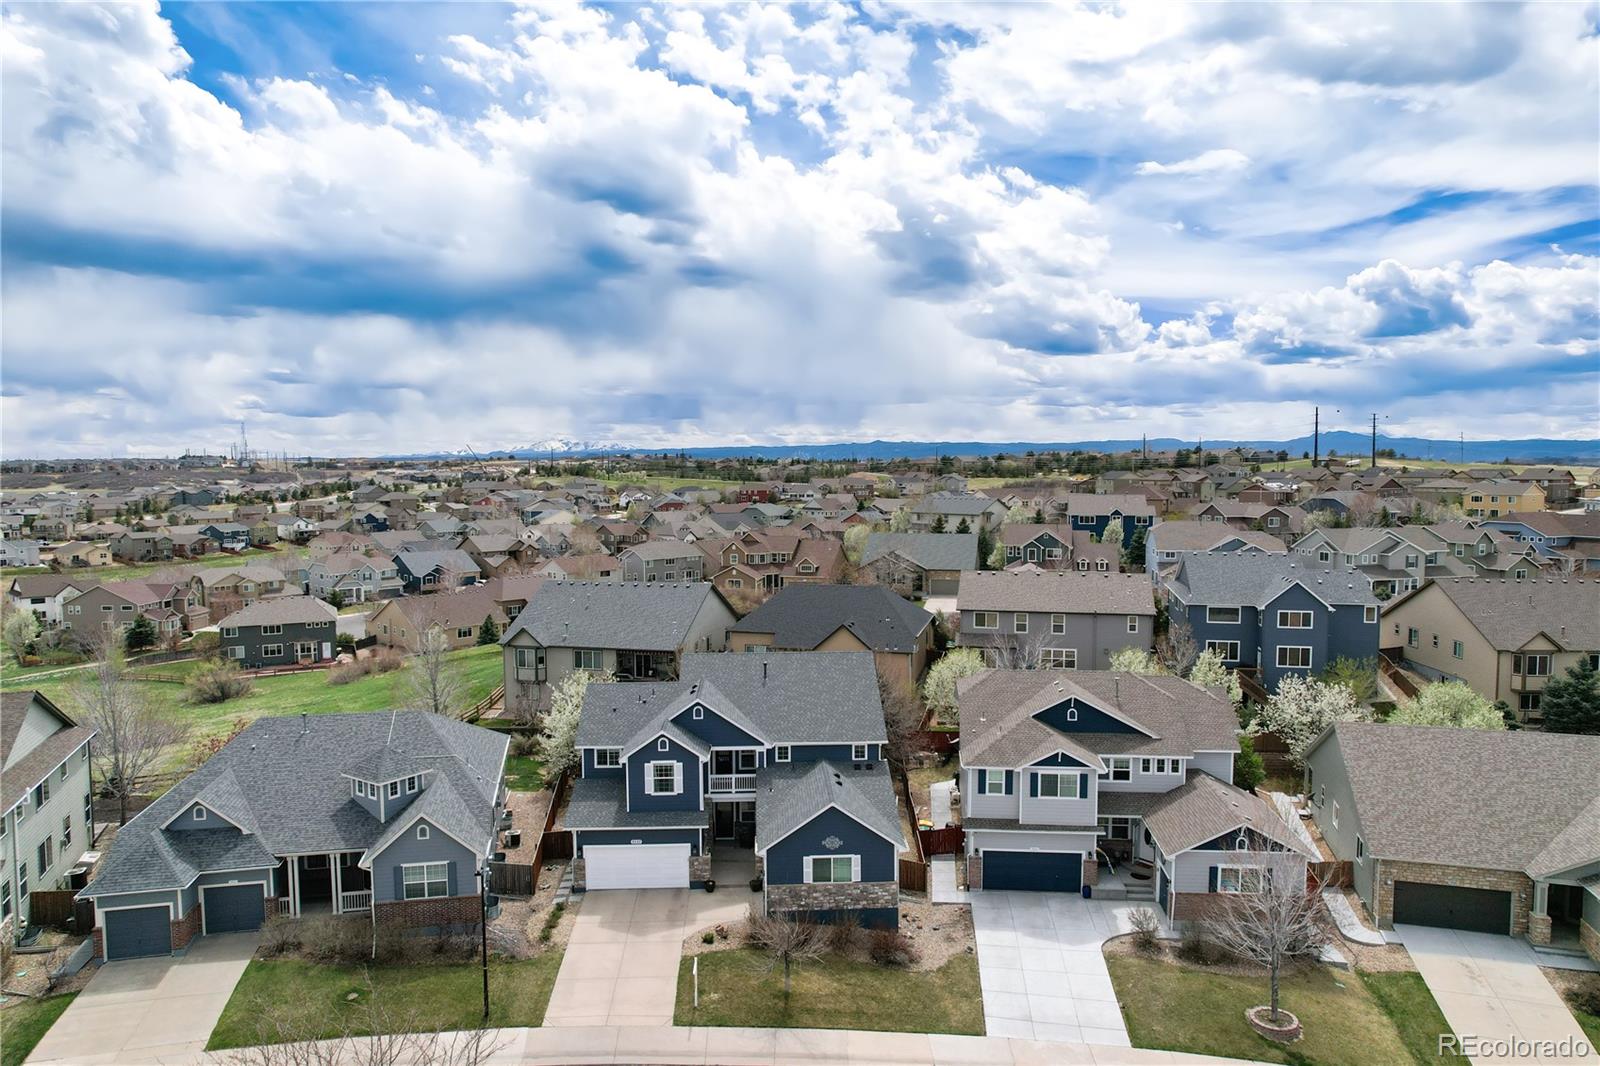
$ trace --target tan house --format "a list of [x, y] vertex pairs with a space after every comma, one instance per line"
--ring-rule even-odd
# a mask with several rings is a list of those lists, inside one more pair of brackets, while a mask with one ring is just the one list
[[734, 652], [783, 651], [872, 651], [879, 676], [915, 685], [925, 669], [934, 644], [934, 616], [882, 586], [814, 584], [800, 583], [786, 586], [728, 630], [728, 648]]
[[843, 561], [842, 541], [831, 537], [811, 537], [785, 530], [746, 531], [731, 538], [702, 541], [697, 545], [707, 558], [706, 571], [715, 585], [726, 595], [742, 599], [752, 595], [764, 597], [791, 583], [825, 583], [837, 580]]
[[1542, 722], [1540, 707], [1544, 685], [1584, 658], [1595, 661], [1600, 654], [1600, 580], [1537, 577], [1519, 581], [1490, 578], [1444, 578], [1431, 580], [1390, 602], [1383, 610], [1380, 642], [1385, 654], [1403, 656], [1407, 666], [1429, 678], [1462, 680], [1485, 698], [1506, 703], [1528, 725]]
[[110, 566], [112, 562], [112, 554], [108, 544], [82, 541], [72, 541], [56, 546], [52, 551], [55, 560], [58, 565], [65, 568]]
[[1511, 514], [1541, 511], [1546, 510], [1547, 498], [1545, 490], [1536, 481], [1523, 482], [1508, 480], [1492, 480], [1479, 482], [1469, 485], [1462, 495], [1462, 504], [1467, 516], [1473, 518], [1493, 518]]
[[377, 639], [378, 644], [411, 652], [419, 651], [421, 636], [437, 625], [444, 633], [452, 650], [476, 645], [485, 618], [492, 618], [497, 628], [503, 632], [509, 620], [496, 601], [494, 590], [486, 585], [475, 585], [455, 591], [420, 597], [402, 597], [388, 600], [366, 620], [366, 632]]

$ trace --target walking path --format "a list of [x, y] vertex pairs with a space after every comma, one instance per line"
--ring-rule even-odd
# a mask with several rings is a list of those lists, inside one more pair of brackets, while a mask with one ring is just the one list
[[1357, 943], [1376, 946], [1382, 946], [1387, 942], [1382, 934], [1365, 926], [1340, 888], [1333, 886], [1326, 886], [1321, 889], [1321, 897], [1328, 908], [1341, 934], [1347, 939]]

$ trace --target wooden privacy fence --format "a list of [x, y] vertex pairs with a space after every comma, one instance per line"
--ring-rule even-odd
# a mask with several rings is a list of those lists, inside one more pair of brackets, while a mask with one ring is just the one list
[[913, 859], [901, 858], [899, 862], [898, 876], [899, 888], [904, 891], [927, 892], [929, 880], [929, 867], [927, 862]]
[[1353, 869], [1351, 862], [1332, 861], [1311, 862], [1307, 864], [1307, 882], [1310, 889], [1321, 887], [1346, 887], [1352, 884]]
[[1419, 687], [1392, 661], [1388, 657], [1380, 656], [1378, 661], [1383, 675], [1395, 689], [1407, 698], [1414, 699], [1419, 695]]
[[46, 891], [34, 890], [29, 897], [29, 923], [38, 926], [47, 926], [63, 929], [71, 928], [86, 933], [93, 925], [93, 903], [87, 900], [80, 902], [74, 900], [75, 893], [71, 890], [54, 890]]
[[536, 875], [536, 867], [528, 864], [503, 862], [491, 862], [489, 866], [490, 870], [490, 891], [497, 895], [520, 897], [528, 897], [534, 894]]
[[936, 829], [919, 829], [918, 835], [924, 857], [948, 854], [961, 854], [964, 843], [964, 831], [959, 825]]

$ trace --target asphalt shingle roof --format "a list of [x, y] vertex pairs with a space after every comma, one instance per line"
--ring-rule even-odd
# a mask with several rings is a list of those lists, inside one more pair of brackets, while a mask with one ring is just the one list
[[1265, 607], [1297, 581], [1329, 605], [1376, 606], [1379, 602], [1373, 594], [1369, 580], [1356, 570], [1339, 562], [1321, 563], [1303, 555], [1278, 555], [1201, 552], [1183, 556], [1169, 586], [1184, 603], [1195, 604]]
[[[466, 843], [487, 845], [493, 834], [493, 807], [510, 739], [492, 731], [418, 710], [260, 718], [121, 829], [85, 896], [183, 887], [200, 872], [274, 865], [274, 855], [372, 850], [395, 831], [396, 818], [382, 824], [353, 798], [345, 771], [386, 745], [431, 769], [422, 792], [398, 819], [405, 820], [414, 809]], [[250, 823], [250, 833], [165, 831], [162, 826], [198, 799], [239, 824]]]
[[1521, 731], [1510, 732], [1369, 723], [1338, 723], [1317, 744], [1336, 742], [1346, 770], [1367, 849], [1377, 858], [1547, 874], [1582, 862], [1600, 861], [1600, 737]]
[[[0, 776], [0, 812], [7, 812], [60, 763], [96, 734], [93, 729], [77, 724], [43, 695], [33, 690], [0, 693], [0, 765], [5, 767]], [[14, 751], [28, 710], [35, 698], [60, 719], [62, 727], [25, 752]]]
[[1171, 855], [1207, 842], [1242, 827], [1247, 827], [1271, 841], [1314, 860], [1321, 857], [1303, 843], [1274, 810], [1259, 798], [1201, 771], [1191, 771], [1183, 785], [1158, 795], [1144, 816], [1144, 826], [1164, 854]]
[[834, 585], [796, 583], [788, 585], [732, 627], [731, 632], [772, 634], [774, 648], [810, 651], [843, 625], [873, 651], [908, 653], [916, 649], [919, 636], [933, 620], [933, 615], [882, 586]]
[[1213, 549], [1223, 542], [1236, 540], [1271, 553], [1280, 554], [1287, 551], [1283, 541], [1269, 533], [1251, 530], [1235, 530], [1224, 523], [1186, 520], [1161, 522], [1152, 528], [1149, 535], [1153, 546], [1157, 551], [1205, 551]]
[[564, 829], [655, 828], [700, 827], [705, 824], [705, 816], [700, 811], [627, 811], [624, 781], [619, 777], [581, 777], [574, 781], [560, 827]]
[[[1542, 633], [1565, 650], [1586, 651], [1600, 648], [1600, 580], [1549, 578], [1518, 580], [1468, 577], [1436, 579], [1430, 584], [1451, 601], [1496, 650], [1517, 650]], [[1425, 584], [1403, 598], [1415, 597], [1431, 586]], [[1403, 600], [1397, 599], [1390, 606], [1391, 611]]]
[[824, 760], [765, 768], [758, 774], [756, 793], [756, 851], [760, 853], [811, 821], [831, 805], [861, 824], [905, 848], [896, 799], [886, 765], [880, 763], [870, 770], [859, 770]]
[[862, 564], [869, 564], [891, 553], [900, 555], [925, 570], [973, 570], [978, 564], [978, 533], [871, 533], [863, 549]]
[[958, 610], [1037, 612], [1078, 614], [1155, 615], [1153, 587], [1147, 574], [1083, 573], [1071, 571], [972, 571], [962, 574], [957, 600]]
[[625, 648], [646, 651], [675, 651], [684, 645], [694, 620], [709, 598], [719, 595], [710, 583], [550, 581], [539, 587], [501, 639], [503, 645], [525, 631], [545, 647]]
[[283, 596], [259, 600], [222, 619], [218, 626], [225, 628], [234, 628], [333, 621], [338, 617], [338, 610], [323, 600], [307, 596]]

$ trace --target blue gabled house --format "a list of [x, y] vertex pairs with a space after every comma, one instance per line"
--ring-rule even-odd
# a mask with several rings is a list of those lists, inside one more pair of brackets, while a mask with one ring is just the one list
[[893, 927], [898, 921], [898, 852], [904, 847], [896, 798], [883, 757], [885, 728], [871, 653], [807, 652], [795, 653], [684, 655], [679, 680], [649, 684], [594, 684], [586, 692], [577, 739], [582, 765], [563, 823], [574, 838], [574, 879], [577, 890], [702, 887], [713, 880], [735, 891], [762, 877], [759, 906], [767, 913], [804, 914], [822, 921], [849, 916], [868, 925]]
[[1074, 533], [1087, 531], [1099, 541], [1111, 520], [1120, 518], [1123, 523], [1122, 548], [1126, 548], [1132, 543], [1136, 530], [1148, 532], [1158, 521], [1155, 510], [1144, 496], [1112, 494], [1068, 493], [1061, 498], [1060, 506], [1064, 512], [1064, 520]]
[[1165, 581], [1169, 618], [1186, 620], [1198, 647], [1218, 649], [1229, 666], [1254, 667], [1263, 686], [1271, 693], [1284, 676], [1318, 674], [1338, 658], [1375, 659], [1379, 649], [1379, 604], [1365, 575], [1345, 564], [1311, 562], [1303, 556], [1202, 552], [1185, 554]]

